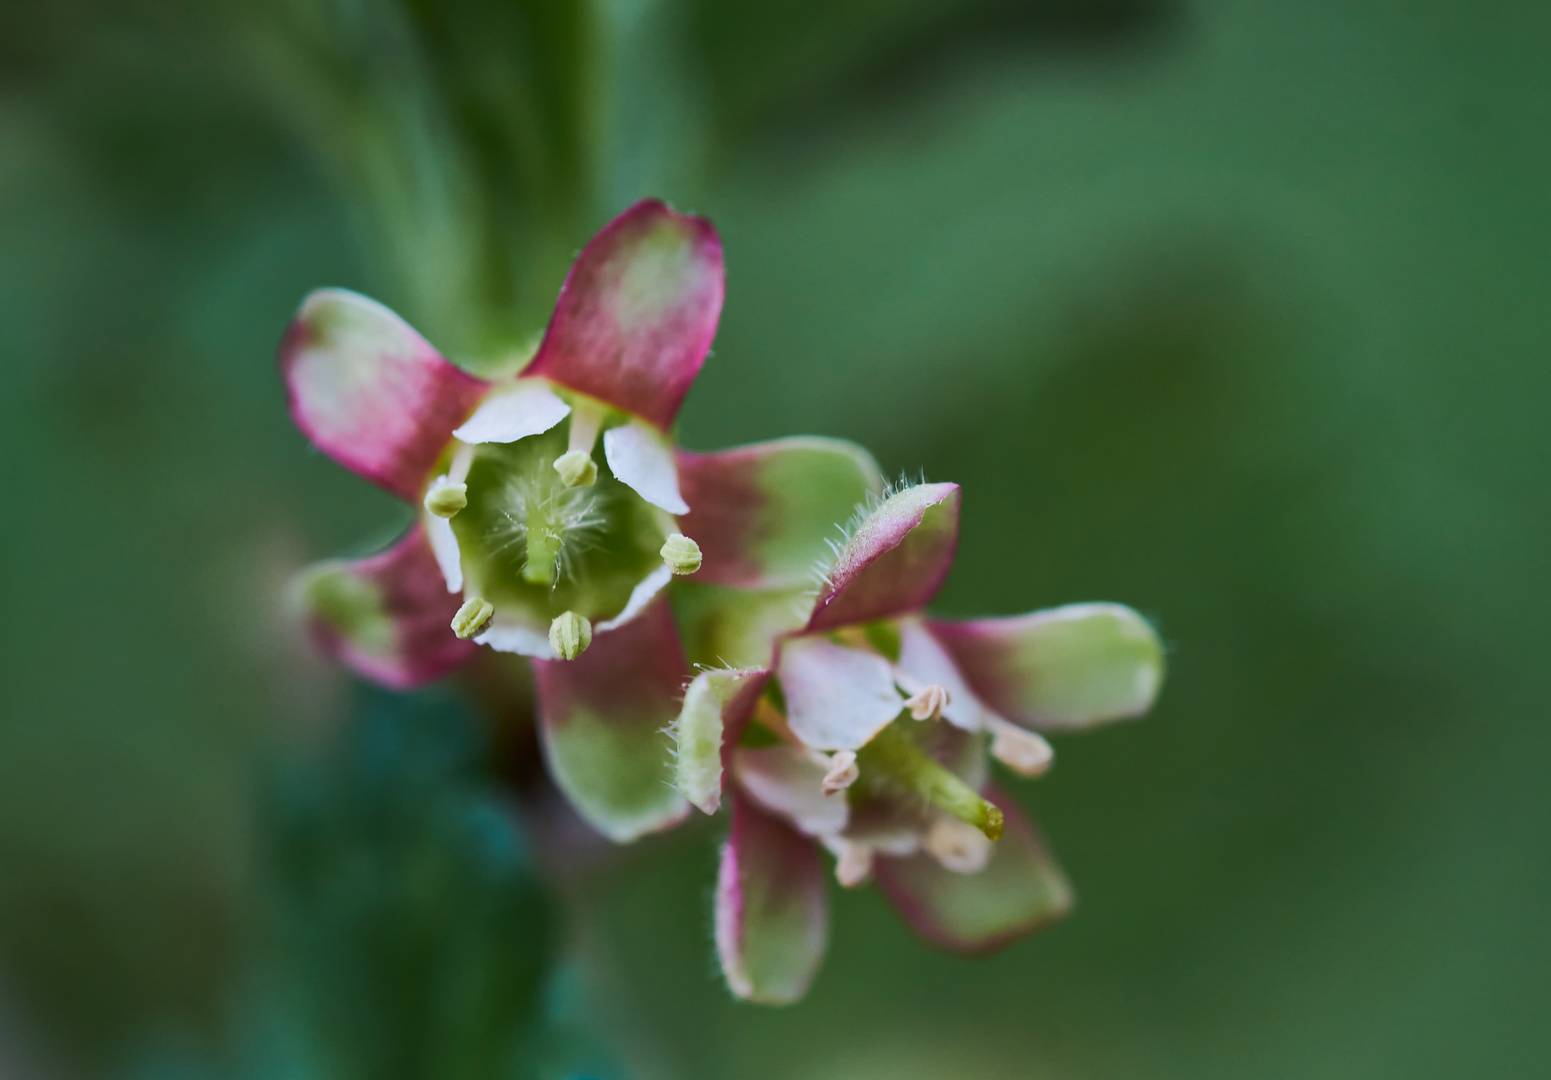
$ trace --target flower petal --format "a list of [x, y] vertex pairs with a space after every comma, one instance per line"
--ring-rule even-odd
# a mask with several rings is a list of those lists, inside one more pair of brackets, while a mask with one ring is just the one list
[[832, 643], [822, 636], [806, 636], [790, 640], [783, 646], [777, 674], [786, 700], [788, 724], [794, 734], [808, 747], [823, 750], [859, 749], [900, 713], [902, 705], [889, 662], [876, 654]]
[[324, 562], [306, 570], [297, 584], [315, 638], [324, 650], [363, 677], [395, 689], [407, 689], [435, 679], [467, 660], [474, 650], [474, 643], [457, 639], [450, 625], [460, 601], [448, 592], [423, 528], [418, 524], [388, 550], [361, 560]]
[[550, 430], [570, 413], [571, 407], [558, 397], [543, 380], [521, 379], [511, 386], [497, 389], [484, 399], [464, 423], [452, 433], [465, 444], [509, 443]]
[[689, 507], [681, 495], [672, 448], [662, 437], [646, 425], [633, 421], [604, 432], [603, 438], [606, 461], [616, 478], [634, 490], [646, 501], [676, 515], [689, 513]]
[[815, 837], [836, 835], [847, 826], [848, 806], [844, 791], [825, 796], [821, 786], [827, 770], [798, 748], [784, 743], [762, 748], [736, 748], [732, 756], [733, 771], [741, 788], [761, 809], [786, 821], [807, 835]]
[[866, 516], [837, 553], [808, 625], [811, 631], [886, 618], [919, 610], [937, 593], [951, 567], [957, 544], [960, 490], [955, 483], [917, 485], [894, 494]]
[[679, 481], [691, 510], [678, 524], [700, 546], [704, 560], [695, 580], [758, 590], [811, 583], [812, 567], [832, 554], [827, 544], [859, 504], [882, 490], [882, 479], [875, 461], [865, 449], [847, 441], [797, 436], [710, 454], [678, 453]]
[[313, 443], [340, 463], [407, 501], [416, 501], [452, 434], [486, 394], [489, 384], [454, 367], [400, 317], [376, 302], [347, 290], [325, 289], [310, 293], [287, 329], [278, 354], [292, 418]]
[[1119, 604], [1093, 603], [1072, 605], [1011, 618], [929, 623], [930, 629], [951, 654], [970, 685], [989, 707], [1011, 720], [1040, 731], [1077, 730], [1115, 719], [1141, 716], [1152, 706], [1163, 677], [1163, 649], [1152, 626], [1132, 609]]
[[695, 677], [685, 695], [683, 706], [672, 728], [675, 744], [675, 787], [704, 813], [713, 814], [719, 809], [722, 796], [724, 761], [727, 749], [735, 745], [767, 682], [768, 671], [755, 669], [705, 671]]
[[755, 810], [746, 799], [734, 796], [731, 834], [722, 851], [716, 892], [715, 937], [722, 969], [732, 992], [742, 999], [769, 1004], [796, 1002], [806, 993], [822, 960], [828, 937], [828, 908], [825, 877], [815, 845], [780, 822]]
[[680, 694], [689, 674], [666, 601], [659, 600], [634, 620], [614, 631], [596, 633], [590, 647], [575, 660], [534, 660], [534, 667], [544, 749], [552, 776], [585, 820], [610, 839], [623, 843], [679, 822], [688, 814], [689, 804], [674, 787], [669, 745], [662, 731], [678, 715]]
[[907, 923], [929, 943], [952, 952], [974, 955], [991, 953], [1018, 938], [1034, 933], [1067, 914], [1075, 898], [1070, 883], [1017, 803], [992, 787], [984, 795], [1005, 812], [1005, 835], [992, 845], [989, 864], [975, 874], [951, 872], [923, 852], [902, 858], [881, 857], [875, 864], [876, 882]]
[[952, 658], [919, 619], [903, 619], [896, 624], [900, 639], [900, 652], [895, 667], [896, 682], [909, 694], [918, 693], [930, 684], [940, 686], [948, 692], [949, 700], [942, 710], [942, 717], [956, 726], [968, 731], [980, 731], [986, 726], [988, 711], [965, 682]]
[[498, 608], [486, 630], [473, 639], [477, 644], [486, 646], [496, 651], [516, 654], [542, 660], [554, 660], [555, 655], [548, 638], [548, 628], [526, 623]]
[[665, 564], [652, 571], [633, 588], [625, 605], [618, 614], [606, 621], [598, 624], [596, 630], [604, 632], [616, 629], [635, 619], [658, 595], [672, 579], [672, 571]]
[[715, 334], [724, 295], [722, 248], [713, 226], [700, 217], [678, 214], [657, 200], [644, 200], [627, 209], [588, 243], [570, 270], [539, 351], [525, 372], [592, 396], [641, 417], [658, 428], [667, 429], [705, 359]]

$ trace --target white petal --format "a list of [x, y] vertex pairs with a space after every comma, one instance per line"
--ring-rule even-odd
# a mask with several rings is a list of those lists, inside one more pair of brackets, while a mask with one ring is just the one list
[[616, 478], [633, 489], [646, 501], [676, 515], [688, 514], [689, 510], [680, 493], [676, 466], [671, 447], [655, 431], [638, 421], [604, 431], [603, 439], [606, 459]]
[[425, 512], [422, 518], [432, 552], [444, 578], [449, 593], [459, 593], [463, 587], [463, 577], [459, 545], [449, 520]]
[[555, 655], [549, 644], [547, 630], [501, 619], [499, 611], [485, 632], [474, 639], [477, 644], [485, 645], [497, 651], [519, 654], [540, 659], [554, 659]]
[[570, 413], [570, 407], [540, 380], [518, 380], [512, 387], [497, 390], [486, 397], [464, 424], [453, 432], [454, 436], [466, 443], [508, 443], [550, 430]]
[[890, 663], [876, 654], [833, 644], [821, 636], [794, 638], [783, 647], [778, 674], [787, 705], [789, 728], [809, 747], [822, 750], [859, 749], [901, 712], [903, 702], [895, 687]]
[[836, 834], [846, 827], [849, 815], [845, 793], [826, 796], [821, 789], [825, 768], [809, 759], [804, 753], [786, 744], [757, 749], [738, 749], [734, 755], [733, 768], [739, 783], [752, 800], [768, 812], [784, 818], [807, 835], [821, 837]]
[[629, 622], [641, 612], [673, 577], [670, 567], [661, 565], [635, 586], [624, 608], [614, 618], [596, 625], [595, 630], [600, 631], [612, 630]]
[[900, 620], [897, 624], [901, 639], [901, 650], [895, 673], [899, 685], [912, 695], [934, 684], [942, 687], [948, 692], [949, 701], [942, 711], [943, 717], [956, 726], [970, 732], [985, 729], [991, 713], [969, 688], [949, 654], [924, 626], [914, 620]]

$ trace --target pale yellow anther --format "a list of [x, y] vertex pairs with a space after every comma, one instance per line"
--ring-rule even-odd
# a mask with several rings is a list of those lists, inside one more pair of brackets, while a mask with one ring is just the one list
[[1018, 775], [1028, 778], [1038, 777], [1047, 771], [1053, 759], [1053, 750], [1048, 742], [1041, 736], [1005, 722], [998, 722], [992, 728], [994, 735], [991, 747], [992, 756]]
[[859, 776], [856, 752], [848, 750], [836, 751], [829, 757], [827, 771], [821, 783], [821, 789], [824, 795], [831, 796], [845, 790], [855, 783]]
[[588, 451], [573, 448], [556, 459], [553, 465], [563, 484], [569, 488], [593, 486], [597, 477], [597, 467]]
[[907, 699], [904, 704], [914, 719], [920, 721], [940, 718], [943, 710], [950, 702], [950, 697], [946, 689], [933, 683]]
[[558, 657], [565, 660], [573, 660], [586, 651], [592, 641], [593, 631], [589, 621], [573, 611], [567, 611], [553, 620], [548, 635], [551, 648]]
[[467, 600], [460, 606], [451, 623], [452, 630], [459, 639], [466, 640], [476, 636], [486, 627], [494, 612], [494, 606], [486, 600], [476, 597]]
[[660, 551], [660, 556], [673, 574], [682, 576], [695, 573], [702, 564], [702, 552], [696, 542], [680, 533], [674, 533], [668, 536]]
[[429, 488], [424, 499], [425, 509], [433, 515], [446, 519], [450, 519], [467, 506], [467, 484], [460, 482], [456, 482], [444, 476], [437, 479]]
[[992, 842], [978, 829], [956, 818], [943, 815], [930, 828], [924, 840], [925, 849], [938, 863], [951, 872], [966, 874], [977, 873], [986, 867], [992, 851]]
[[842, 841], [837, 854], [835, 871], [838, 883], [844, 888], [854, 888], [866, 883], [872, 875], [874, 856], [873, 848], [865, 844]]

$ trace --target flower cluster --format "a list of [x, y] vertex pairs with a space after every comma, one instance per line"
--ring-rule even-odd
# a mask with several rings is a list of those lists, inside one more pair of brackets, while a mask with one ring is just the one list
[[990, 758], [1023, 777], [1042, 774], [1053, 756], [1042, 735], [1145, 713], [1162, 681], [1161, 646], [1148, 623], [1119, 604], [1081, 605], [1007, 619], [943, 623], [925, 615], [956, 554], [960, 488], [950, 483], [887, 488], [867, 451], [844, 441], [797, 437], [700, 455], [675, 449], [669, 436], [675, 413], [709, 352], [723, 301], [722, 247], [709, 222], [645, 200], [612, 221], [577, 257], [537, 351], [516, 376], [490, 382], [461, 371], [388, 309], [354, 293], [323, 289], [304, 300], [279, 353], [293, 418], [319, 449], [417, 508], [417, 522], [386, 552], [361, 560], [324, 562], [303, 574], [299, 589], [320, 646], [365, 678], [406, 689], [448, 673], [481, 646], [533, 659], [541, 738], [551, 775], [587, 823], [619, 843], [732, 804], [717, 889], [716, 944], [730, 989], [751, 1001], [791, 1002], [807, 990], [828, 941], [824, 849], [844, 887], [875, 880], [909, 923], [931, 942], [967, 952], [986, 952], [1065, 913], [1072, 889], [1016, 803], [989, 783]]

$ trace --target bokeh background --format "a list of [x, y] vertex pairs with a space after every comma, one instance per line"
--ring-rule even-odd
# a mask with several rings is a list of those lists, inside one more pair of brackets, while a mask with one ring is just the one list
[[[1547, 759], [1548, 409], [1551, 404], [1551, 8], [1526, 2], [1291, 0], [18, 0], [0, 7], [0, 611], [0, 1073], [8, 1078], [419, 1077], [569, 1076], [763, 1080], [1531, 1076], [1551, 1054]], [[452, 688], [405, 702], [364, 691], [312, 659], [282, 611], [286, 574], [310, 558], [366, 549], [401, 523], [392, 503], [308, 448], [287, 421], [271, 355], [281, 327], [308, 288], [335, 283], [383, 298], [466, 363], [486, 361], [539, 328], [572, 252], [611, 215], [648, 193], [713, 217], [727, 245], [729, 294], [716, 350], [682, 415], [682, 440], [699, 450], [799, 431], [856, 438], [891, 469], [964, 485], [963, 553], [937, 608], [956, 615], [1113, 598], [1154, 616], [1170, 645], [1170, 680], [1152, 719], [1058, 742], [1055, 772], [1020, 791], [1078, 885], [1079, 909], [1067, 923], [982, 962], [929, 952], [871, 890], [838, 895], [829, 963], [806, 1002], [782, 1011], [735, 1005], [716, 979], [707, 932], [717, 821], [583, 861], [556, 907], [513, 792], [532, 769], [505, 719]]]

